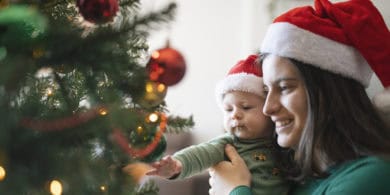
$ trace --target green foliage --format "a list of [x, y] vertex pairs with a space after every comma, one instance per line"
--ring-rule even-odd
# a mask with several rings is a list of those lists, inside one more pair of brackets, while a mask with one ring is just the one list
[[[120, 129], [129, 142], [136, 129], [141, 125], [149, 136], [146, 143], [138, 140], [134, 145], [142, 148], [150, 143], [161, 121], [153, 123], [144, 121], [148, 113], [168, 111], [164, 103], [152, 108], [144, 108], [132, 100], [142, 96], [147, 78], [144, 64], [147, 48], [146, 39], [150, 31], [173, 19], [176, 4], [170, 4], [164, 9], [141, 16], [138, 13], [139, 2], [135, 0], [120, 0], [120, 12], [114, 22], [101, 25], [83, 23], [72, 0], [26, 0], [24, 1], [10, 1], [10, 5], [0, 9], [0, 166], [6, 170], [6, 176], [0, 183], [0, 194], [50, 194], [48, 187], [50, 181], [59, 180], [63, 186], [63, 194], [111, 194], [116, 195], [136, 193], [138, 187], [130, 176], [121, 170], [126, 164], [141, 160], [124, 152], [112, 137], [113, 128]], [[193, 126], [192, 118], [168, 117], [168, 129], [172, 126], [178, 132]], [[151, 185], [142, 194], [156, 194], [157, 189]]]

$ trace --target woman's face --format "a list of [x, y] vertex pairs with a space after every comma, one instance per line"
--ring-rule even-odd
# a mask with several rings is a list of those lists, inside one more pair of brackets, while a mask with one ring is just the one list
[[263, 110], [264, 114], [271, 117], [272, 120], [275, 124], [275, 130], [278, 136], [277, 141], [281, 147], [286, 147], [295, 148], [297, 147], [307, 120], [308, 106], [305, 84], [297, 68], [288, 59], [274, 55], [269, 55], [264, 59], [262, 67], [263, 71], [264, 89], [267, 94], [266, 101]]

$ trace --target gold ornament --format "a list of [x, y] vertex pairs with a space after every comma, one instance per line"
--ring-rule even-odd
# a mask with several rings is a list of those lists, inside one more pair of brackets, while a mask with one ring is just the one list
[[164, 84], [157, 82], [151, 81], [147, 81], [145, 87], [144, 95], [139, 99], [138, 103], [144, 107], [149, 108], [156, 106], [163, 102], [165, 97], [167, 93], [167, 88]]

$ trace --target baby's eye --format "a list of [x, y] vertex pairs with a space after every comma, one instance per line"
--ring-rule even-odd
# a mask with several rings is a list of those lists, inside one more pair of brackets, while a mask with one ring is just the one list
[[226, 112], [230, 112], [234, 109], [230, 108], [224, 108], [224, 111]]
[[252, 108], [252, 106], [245, 105], [241, 107], [245, 110], [248, 110]]

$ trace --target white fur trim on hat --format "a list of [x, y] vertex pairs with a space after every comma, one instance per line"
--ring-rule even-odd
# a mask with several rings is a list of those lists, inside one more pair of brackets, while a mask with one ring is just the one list
[[262, 96], [263, 92], [263, 86], [262, 78], [253, 74], [243, 73], [239, 73], [235, 74], [232, 74], [227, 76], [217, 84], [216, 89], [216, 95], [217, 101], [219, 105], [223, 105], [222, 104], [223, 95], [228, 92], [233, 91], [239, 91], [252, 93], [256, 95]]
[[356, 80], [366, 87], [368, 86], [373, 72], [364, 57], [353, 47], [340, 43], [319, 35], [298, 27], [290, 23], [284, 22], [277, 22], [270, 25], [262, 44], [261, 49], [261, 53], [270, 53], [285, 57], [292, 58], [305, 63], [311, 64], [318, 67]]

